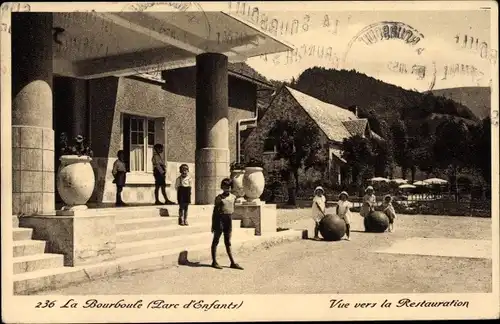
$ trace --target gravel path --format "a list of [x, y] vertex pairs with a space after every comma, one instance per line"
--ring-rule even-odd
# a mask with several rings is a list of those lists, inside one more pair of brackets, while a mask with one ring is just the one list
[[[352, 241], [331, 242], [302, 240], [234, 256], [246, 270], [242, 271], [228, 269], [216, 270], [205, 264], [194, 266], [178, 266], [167, 269], [102, 280], [48, 292], [42, 294], [225, 294], [326, 293], [455, 293], [492, 292], [492, 259], [481, 259], [374, 253], [377, 249], [390, 246], [396, 241], [411, 237], [452, 238], [480, 240], [491, 240], [491, 218], [450, 217], [446, 216], [399, 215], [395, 233], [372, 234], [362, 232], [362, 222], [360, 217], [353, 217]], [[279, 210], [279, 227], [313, 229], [308, 209]], [[222, 258], [219, 262], [224, 266], [229, 261]]]

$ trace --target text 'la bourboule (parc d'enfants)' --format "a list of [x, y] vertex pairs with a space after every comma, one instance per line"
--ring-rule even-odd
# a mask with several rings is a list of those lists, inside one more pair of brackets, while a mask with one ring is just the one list
[[149, 301], [145, 301], [141, 299], [133, 301], [126, 301], [125, 299], [121, 299], [114, 302], [101, 302], [96, 299], [89, 299], [83, 302], [76, 301], [75, 299], [69, 299], [64, 301], [50, 300], [40, 301], [36, 303], [35, 308], [70, 308], [99, 309], [122, 309], [124, 308], [131, 309], [195, 309], [204, 311], [215, 310], [231, 310], [238, 309], [243, 305], [244, 301], [225, 301], [215, 300], [211, 301], [199, 300], [192, 300], [187, 303], [174, 303], [161, 299], [157, 299]]

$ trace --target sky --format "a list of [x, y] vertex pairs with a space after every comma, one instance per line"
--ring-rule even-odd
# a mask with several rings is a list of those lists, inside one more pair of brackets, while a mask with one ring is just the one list
[[[467, 86], [489, 86], [493, 68], [497, 69], [495, 61], [488, 59], [492, 50], [496, 50], [497, 39], [491, 31], [491, 14], [489, 10], [474, 9], [432, 10], [415, 7], [410, 10], [399, 10], [387, 7], [383, 10], [365, 10], [366, 6], [355, 10], [351, 8], [333, 8], [334, 4], [327, 2], [313, 2], [306, 5], [291, 2], [285, 7], [277, 7], [276, 3], [246, 2], [252, 9], [259, 6], [259, 12], [286, 23], [298, 19], [300, 33], [278, 35], [280, 39], [297, 48], [297, 56], [288, 58], [286, 54], [272, 54], [265, 57], [256, 57], [248, 59], [247, 63], [260, 73], [268, 78], [276, 80], [289, 80], [293, 77], [297, 78], [301, 72], [310, 67], [317, 66], [340, 69], [353, 69], [391, 84], [395, 84], [407, 89], [415, 89], [419, 91]], [[405, 28], [410, 28], [424, 37], [416, 44], [411, 46], [400, 39], [382, 40], [368, 46], [357, 37], [365, 27], [385, 21], [398, 22]], [[300, 27], [307, 18], [309, 23], [306, 32]], [[463, 47], [465, 35], [467, 35], [468, 48]], [[470, 49], [471, 37], [475, 38], [473, 45]], [[326, 53], [332, 53], [327, 58]]]

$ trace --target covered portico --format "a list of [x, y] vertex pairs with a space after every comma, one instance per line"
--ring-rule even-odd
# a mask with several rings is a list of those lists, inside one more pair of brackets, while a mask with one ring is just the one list
[[[228, 114], [228, 62], [241, 62], [250, 57], [290, 50], [291, 47], [260, 30], [224, 12], [149, 12], [79, 12], [57, 13], [13, 13], [11, 21], [12, 41], [12, 134], [2, 138], [2, 148], [12, 145], [12, 168], [2, 168], [2, 188], [10, 177], [3, 176], [12, 169], [12, 214], [37, 214], [50, 213], [55, 209], [54, 166], [54, 145], [52, 83], [53, 75], [64, 76], [82, 79], [93, 79], [111, 76], [126, 76], [155, 71], [161, 75], [161, 71], [196, 65], [196, 157], [195, 162], [196, 204], [211, 204], [218, 192], [221, 179], [229, 175]], [[86, 123], [84, 115], [72, 126], [75, 133], [85, 133]], [[11, 108], [2, 104], [2, 111]], [[10, 137], [13, 143], [5, 143]]]

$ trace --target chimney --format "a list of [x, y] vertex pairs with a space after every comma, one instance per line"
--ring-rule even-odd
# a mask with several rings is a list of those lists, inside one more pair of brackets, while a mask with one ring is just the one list
[[348, 110], [354, 113], [357, 118], [358, 116], [358, 109], [357, 105], [352, 105], [348, 107]]

